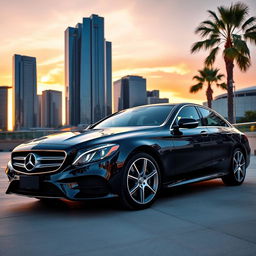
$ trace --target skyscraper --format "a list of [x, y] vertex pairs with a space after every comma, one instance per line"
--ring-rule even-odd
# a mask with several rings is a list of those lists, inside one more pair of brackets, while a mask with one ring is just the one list
[[36, 66], [36, 58], [33, 57], [17, 55], [15, 54], [13, 57], [13, 83], [14, 109], [15, 115], [14, 119], [15, 125], [15, 129], [26, 129], [38, 126], [37, 125], [37, 89]]
[[104, 41], [104, 18], [100, 17], [97, 15], [93, 15], [88, 18], [83, 18], [83, 22], [76, 25], [76, 27], [68, 27], [65, 32], [65, 74], [66, 96], [66, 115], [67, 124], [73, 125], [84, 124], [91, 124], [101, 119], [112, 112], [111, 94], [112, 78], [111, 42]]
[[131, 75], [123, 77], [121, 79], [114, 82], [114, 112], [133, 107], [147, 104], [146, 83], [146, 79], [140, 76], [129, 76]]
[[8, 93], [11, 88], [12, 87], [6, 86], [0, 86], [0, 120], [0, 130], [4, 130], [4, 131], [8, 129], [8, 108], [9, 100]]
[[42, 112], [41, 116], [42, 118], [42, 122], [41, 122], [43, 127], [49, 127], [56, 128], [62, 125], [62, 94], [60, 91], [50, 90], [46, 90], [42, 92]]

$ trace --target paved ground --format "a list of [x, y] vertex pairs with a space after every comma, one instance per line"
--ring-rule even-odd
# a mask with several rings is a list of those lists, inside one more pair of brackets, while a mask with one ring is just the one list
[[60, 201], [57, 205], [44, 205], [37, 200], [13, 195], [5, 195], [7, 180], [4, 173], [4, 168], [9, 157], [10, 153], [0, 153], [0, 255], [6, 256], [11, 255], [19, 256], [42, 255], [73, 255], [77, 256], [100, 255], [122, 256], [129, 255], [194, 255], [198, 256], [215, 255], [239, 255], [244, 256], [248, 255], [256, 256], [256, 156], [252, 158], [245, 183], [239, 187], [225, 187], [220, 180], [210, 181], [169, 190], [162, 195], [152, 208], [143, 211], [131, 212], [120, 209], [116, 200], [98, 201], [82, 203], [73, 203]]

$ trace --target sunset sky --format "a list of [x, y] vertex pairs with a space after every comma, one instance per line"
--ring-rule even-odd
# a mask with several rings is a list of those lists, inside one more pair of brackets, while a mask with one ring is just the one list
[[[48, 88], [64, 91], [64, 30], [69, 26], [73, 26], [82, 21], [82, 17], [86, 17], [92, 14], [97, 14], [105, 18], [105, 38], [112, 42], [113, 74], [113, 81], [124, 75], [135, 74], [144, 76], [147, 80], [147, 89], [161, 89], [161, 96], [170, 98], [170, 102], [190, 101], [200, 103], [205, 100], [205, 91], [193, 95], [189, 94], [189, 87], [194, 83], [191, 79], [196, 73], [198, 69], [203, 67], [203, 61], [206, 53], [191, 55], [190, 50], [192, 43], [200, 39], [194, 32], [195, 28], [203, 20], [208, 18], [207, 9], [215, 10], [218, 5], [228, 5], [233, 1], [201, 0], [129, 0], [125, 1], [119, 0], [43, 0], [12, 0], [6, 1], [0, 0], [1, 5], [0, 10], [1, 23], [0, 42], [0, 85], [12, 85], [12, 57], [14, 53], [37, 57], [38, 93]], [[256, 85], [256, 46], [250, 46], [252, 61], [252, 66], [247, 73], [242, 73], [236, 69], [234, 77], [236, 88], [241, 88]], [[250, 7], [250, 16], [256, 16], [256, 0], [242, 1]], [[216, 65], [225, 74], [222, 58], [220, 54]], [[215, 95], [222, 93], [222, 91], [215, 89]]]

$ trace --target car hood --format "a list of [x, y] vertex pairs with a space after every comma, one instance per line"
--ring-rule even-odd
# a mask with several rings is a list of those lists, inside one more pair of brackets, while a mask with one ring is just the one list
[[42, 148], [46, 148], [49, 146], [56, 148], [62, 149], [83, 143], [88, 142], [105, 137], [110, 136], [126, 133], [132, 133], [148, 129], [144, 127], [123, 127], [121, 128], [113, 128], [97, 129], [93, 129], [85, 130], [81, 132], [64, 132], [50, 135], [38, 138], [28, 142], [22, 144], [15, 148], [15, 150], [22, 150]]

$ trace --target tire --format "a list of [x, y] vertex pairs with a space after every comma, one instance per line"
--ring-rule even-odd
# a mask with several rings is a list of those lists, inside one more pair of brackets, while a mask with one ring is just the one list
[[234, 186], [241, 185], [244, 181], [246, 174], [246, 162], [244, 154], [241, 149], [238, 148], [234, 150], [231, 161], [229, 172], [230, 173], [222, 178], [222, 179], [225, 185], [232, 186]]
[[126, 209], [134, 210], [138, 210], [147, 208], [153, 204], [157, 197], [160, 190], [161, 180], [161, 176], [159, 167], [155, 159], [151, 155], [144, 153], [138, 153], [130, 158], [125, 165], [123, 171], [120, 198], [123, 205]]

